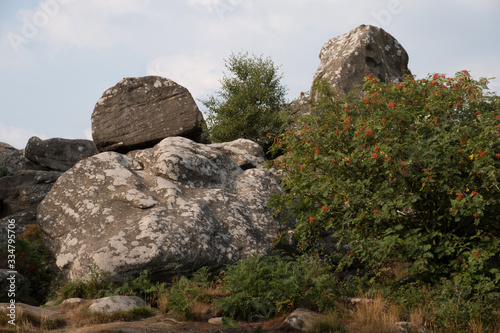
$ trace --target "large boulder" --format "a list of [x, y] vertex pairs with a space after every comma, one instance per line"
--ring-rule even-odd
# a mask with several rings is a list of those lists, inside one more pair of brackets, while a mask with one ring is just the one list
[[283, 228], [266, 205], [271, 195], [281, 190], [277, 181], [269, 172], [251, 165], [259, 166], [264, 157], [262, 149], [255, 143], [245, 140], [224, 144], [210, 145], [200, 144], [182, 137], [172, 137], [163, 140], [153, 148], [131, 152], [127, 155], [107, 151], [82, 161], [61, 176], [47, 196], [39, 206], [37, 219], [45, 235], [46, 245], [56, 258], [56, 263], [67, 277], [74, 279], [84, 278], [89, 274], [88, 266], [96, 264], [100, 269], [109, 271], [115, 278], [120, 279], [146, 269], [153, 273], [153, 278], [163, 278], [171, 276], [172, 272], [168, 265], [173, 263], [182, 264], [181, 269], [186, 273], [193, 272], [203, 266], [218, 267], [255, 254], [266, 253], [272, 250], [274, 237]]
[[92, 117], [92, 131], [93, 139], [99, 151], [113, 151], [124, 153], [136, 149], [142, 149], [152, 147], [166, 137], [179, 136], [186, 137], [198, 142], [203, 142], [203, 117], [191, 95], [187, 89], [168, 79], [156, 76], [149, 76], [136, 78], [125, 78], [113, 87], [106, 90], [96, 104]]
[[55, 182], [62, 172], [51, 171], [21, 170], [15, 174], [0, 178], [0, 238], [6, 231], [6, 227], [9, 220], [14, 220], [17, 227], [16, 232], [22, 232], [26, 225], [36, 223], [36, 217], [37, 207], [51, 189]]
[[35, 136], [30, 138], [25, 149], [25, 157], [39, 165], [50, 169], [64, 172], [69, 169], [79, 161], [98, 153], [98, 151], [93, 141], [80, 139], [72, 139], [54, 138], [46, 140], [42, 140]]
[[322, 47], [319, 57], [321, 62], [314, 76], [310, 95], [314, 99], [318, 96], [314, 86], [319, 80], [327, 80], [336, 94], [341, 95], [351, 91], [364, 82], [364, 78], [370, 74], [384, 82], [399, 81], [405, 75], [411, 74], [408, 65], [409, 58], [407, 53], [400, 43], [392, 36], [380, 28], [368, 25], [362, 25], [347, 33], [328, 40]]

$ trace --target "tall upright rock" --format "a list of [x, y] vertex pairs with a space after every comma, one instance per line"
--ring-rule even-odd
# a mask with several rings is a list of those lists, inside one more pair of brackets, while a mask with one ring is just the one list
[[99, 151], [114, 151], [122, 153], [137, 149], [151, 148], [165, 138], [175, 136], [182, 136], [198, 142], [203, 141], [203, 116], [191, 95], [187, 89], [168, 79], [157, 76], [147, 76], [135, 78], [125, 78], [114, 86], [106, 90], [95, 106], [92, 116], [92, 133], [93, 139]]
[[364, 77], [370, 74], [384, 82], [399, 81], [403, 76], [411, 73], [408, 67], [409, 57], [402, 45], [392, 36], [380, 28], [368, 25], [362, 25], [347, 33], [331, 39], [324, 44], [319, 55], [321, 62], [314, 76], [311, 91], [311, 97], [316, 100], [317, 94], [314, 88], [315, 84], [322, 79], [326, 79], [331, 85], [332, 89], [336, 94], [341, 95], [351, 91], [364, 82]]

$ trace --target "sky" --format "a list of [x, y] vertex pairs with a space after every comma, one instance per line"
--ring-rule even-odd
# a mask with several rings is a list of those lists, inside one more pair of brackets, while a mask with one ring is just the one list
[[419, 79], [435, 72], [451, 75], [466, 68], [475, 77], [499, 78], [490, 81], [491, 91], [500, 93], [500, 2], [494, 0], [216, 0], [0, 0], [0, 140], [20, 149], [24, 148], [30, 137], [50, 138], [91, 139], [91, 116], [96, 103], [104, 92], [125, 77], [160, 75], [181, 84], [191, 92], [199, 108], [204, 111], [201, 101], [220, 90], [220, 81], [226, 72], [223, 61], [233, 53], [246, 52], [271, 59], [280, 68], [290, 101], [298, 97], [302, 91], [308, 91], [319, 62], [319, 50], [327, 40], [347, 32], [362, 24], [371, 24], [382, 28], [396, 38], [409, 54], [409, 68]]

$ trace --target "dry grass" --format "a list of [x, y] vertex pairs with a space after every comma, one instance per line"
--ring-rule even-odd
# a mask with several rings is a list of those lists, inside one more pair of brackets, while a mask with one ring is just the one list
[[57, 318], [58, 319], [50, 319], [43, 316], [39, 316], [25, 312], [20, 307], [16, 309], [15, 328], [14, 330], [10, 330], [14, 327], [8, 323], [10, 319], [4, 311], [0, 312], [0, 331], [3, 332], [15, 331], [28, 332], [32, 332], [52, 330], [59, 328], [64, 327], [66, 324], [65, 320]]
[[158, 298], [157, 304], [159, 309], [161, 312], [161, 313], [165, 314], [168, 312], [169, 308], [169, 304], [168, 299], [165, 293], [162, 293]]
[[384, 333], [394, 331], [396, 323], [399, 321], [400, 315], [399, 309], [392, 305], [386, 305], [381, 296], [377, 296], [370, 302], [362, 302], [356, 305], [355, 309], [352, 312], [352, 316], [357, 324], [360, 325], [358, 332], [363, 333]]
[[130, 311], [122, 311], [116, 312], [109, 314], [97, 312], [91, 312], [87, 307], [82, 307], [77, 310], [72, 312], [70, 317], [66, 319], [76, 326], [94, 325], [98, 324], [109, 323], [119, 321], [132, 321], [141, 319], [147, 317], [149, 317], [155, 314], [153, 309], [143, 308], [137, 308]]

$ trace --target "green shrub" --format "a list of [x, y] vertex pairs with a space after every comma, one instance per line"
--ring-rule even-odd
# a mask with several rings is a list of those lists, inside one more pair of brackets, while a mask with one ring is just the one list
[[325, 310], [331, 308], [338, 297], [338, 282], [329, 269], [329, 265], [313, 257], [305, 257], [294, 259], [277, 255], [271, 256], [255, 256], [228, 266], [224, 272], [223, 287], [230, 295], [215, 301], [216, 306], [223, 310], [224, 315], [234, 318], [239, 317], [249, 320], [257, 318], [268, 318], [276, 314], [282, 314], [299, 306], [304, 306], [314, 309]]
[[472, 292], [488, 293], [499, 290], [500, 272], [498, 268], [500, 249], [500, 187], [498, 181], [498, 170], [500, 166], [500, 98], [486, 92], [487, 79], [473, 80], [467, 71], [461, 71], [453, 79], [437, 74], [418, 80], [407, 76], [403, 82], [384, 84], [369, 76], [364, 86], [364, 99], [350, 93], [342, 98], [334, 96], [324, 82], [319, 85], [320, 98], [313, 105], [312, 115], [295, 120], [294, 127], [277, 138], [274, 148], [289, 152], [282, 161], [273, 165], [281, 174], [288, 194], [275, 196], [270, 202], [278, 211], [296, 218], [295, 237], [303, 250], [314, 247], [318, 236], [326, 230], [332, 232], [339, 245], [349, 244], [349, 250], [341, 256], [343, 267], [358, 259], [363, 261], [374, 277], [380, 276], [390, 263], [396, 261], [403, 263], [408, 280], [440, 281], [441, 277], [458, 280]]
[[226, 74], [221, 81], [222, 86], [219, 92], [202, 102], [208, 110], [207, 127], [209, 139], [214, 142], [225, 142], [243, 138], [252, 140], [267, 148], [273, 141], [266, 133], [277, 133], [281, 131], [282, 123], [280, 112], [285, 103], [286, 88], [279, 83], [283, 76], [278, 74], [278, 69], [270, 58], [265, 59], [255, 56], [251, 57], [246, 53], [241, 53], [237, 55], [233, 54], [224, 62], [231, 75]]
[[166, 284], [157, 282], [156, 283], [152, 283], [149, 277], [149, 270], [143, 270], [138, 277], [134, 278], [131, 277], [125, 280], [125, 281], [121, 286], [114, 290], [113, 294], [117, 295], [136, 296], [143, 298], [150, 306], [158, 306], [158, 301], [160, 296], [166, 289]]
[[179, 279], [174, 280], [171, 287], [164, 292], [164, 297], [167, 301], [166, 302], [165, 310], [172, 310], [176, 316], [185, 320], [199, 320], [199, 314], [194, 309], [198, 302], [205, 303], [212, 303], [212, 298], [207, 293], [210, 288], [210, 276], [208, 268], [203, 267], [195, 273], [191, 279], [183, 276]]
[[74, 298], [93, 299], [113, 295], [112, 291], [115, 287], [111, 279], [109, 271], [101, 271], [97, 265], [93, 265], [89, 267], [91, 273], [89, 280], [71, 280], [66, 282], [59, 290], [60, 295], [63, 299]]

